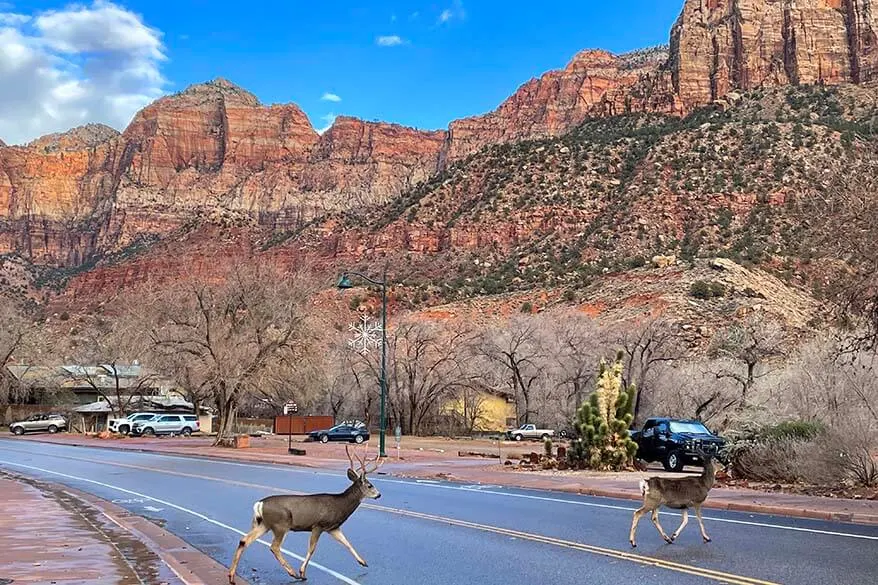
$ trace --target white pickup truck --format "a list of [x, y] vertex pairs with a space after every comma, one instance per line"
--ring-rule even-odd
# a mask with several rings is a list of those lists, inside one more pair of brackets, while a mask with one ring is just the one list
[[510, 440], [521, 441], [525, 439], [534, 440], [544, 440], [555, 436], [555, 431], [550, 429], [540, 429], [534, 424], [522, 424], [519, 428], [509, 430], [505, 433]]

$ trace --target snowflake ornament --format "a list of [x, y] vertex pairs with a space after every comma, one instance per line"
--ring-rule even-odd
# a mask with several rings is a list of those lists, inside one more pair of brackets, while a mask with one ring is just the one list
[[349, 330], [354, 332], [354, 337], [348, 340], [348, 346], [353, 350], [363, 355], [368, 354], [372, 349], [376, 349], [381, 342], [383, 329], [379, 322], [369, 321], [367, 316], [361, 315], [359, 323], [349, 325]]

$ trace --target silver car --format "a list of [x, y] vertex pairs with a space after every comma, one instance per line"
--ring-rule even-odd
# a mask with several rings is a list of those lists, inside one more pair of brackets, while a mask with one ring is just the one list
[[24, 420], [11, 423], [9, 426], [11, 432], [16, 435], [22, 435], [27, 432], [48, 432], [53, 434], [67, 429], [67, 422], [65, 418], [58, 414], [35, 414]]

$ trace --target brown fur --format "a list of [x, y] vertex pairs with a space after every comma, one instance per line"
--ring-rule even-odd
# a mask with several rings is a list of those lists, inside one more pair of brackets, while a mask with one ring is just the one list
[[[642, 506], [634, 512], [629, 538], [632, 547], [636, 547], [635, 535], [637, 525], [642, 515], [651, 512], [651, 520], [664, 540], [669, 543], [674, 542], [688, 522], [688, 509], [693, 508], [696, 512], [704, 542], [711, 542], [704, 528], [701, 511], [702, 506], [714, 484], [719, 466], [714, 458], [704, 455], [706, 460], [702, 474], [698, 477], [670, 478], [653, 477], [640, 482], [640, 488], [643, 499]], [[658, 511], [661, 506], [682, 510], [682, 521], [680, 526], [670, 537], [665, 533], [658, 520]]]
[[[306, 580], [305, 572], [321, 535], [326, 532], [350, 551], [360, 565], [368, 566], [366, 562], [349, 543], [341, 530], [341, 526], [353, 513], [364, 499], [370, 498], [375, 499], [380, 498], [380, 494], [367, 478], [367, 473], [375, 471], [381, 464], [377, 458], [372, 469], [368, 469], [365, 461], [360, 458], [360, 472], [355, 471], [353, 459], [348, 451], [351, 466], [346, 473], [352, 483], [344, 492], [336, 494], [282, 495], [266, 497], [255, 504], [251, 531], [241, 539], [235, 552], [229, 574], [229, 583], [234, 585], [237, 568], [241, 556], [246, 548], [268, 532], [272, 532], [273, 540], [270, 549], [283, 568], [295, 579]], [[310, 532], [309, 548], [299, 572], [289, 565], [281, 552], [282, 543], [287, 532]]]

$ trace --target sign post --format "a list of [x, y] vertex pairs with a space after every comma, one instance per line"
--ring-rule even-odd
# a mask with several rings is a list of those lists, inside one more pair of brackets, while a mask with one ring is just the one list
[[289, 416], [288, 439], [288, 453], [292, 452], [291, 440], [292, 436], [292, 420], [293, 414], [297, 412], [298, 408], [296, 403], [292, 401], [288, 401], [284, 406], [284, 414]]
[[400, 454], [401, 432], [401, 428], [398, 423], [395, 428], [395, 436], [397, 452], [397, 460], [400, 461]]

